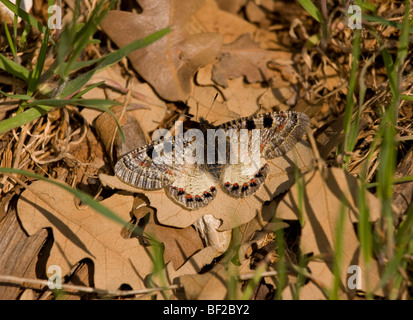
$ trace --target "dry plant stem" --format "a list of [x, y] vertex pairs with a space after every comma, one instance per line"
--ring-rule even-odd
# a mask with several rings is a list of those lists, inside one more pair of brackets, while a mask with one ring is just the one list
[[[80, 292], [89, 293], [94, 293], [111, 296], [120, 296], [141, 295], [148, 294], [159, 291], [180, 289], [181, 285], [171, 285], [164, 287], [157, 287], [138, 290], [128, 290], [124, 291], [116, 290], [108, 290], [90, 287], [66, 284], [62, 284], [62, 290], [72, 290]], [[48, 280], [33, 279], [4, 275], [0, 275], [0, 282], [20, 285], [22, 287], [29, 288], [33, 285], [37, 290], [39, 285], [43, 286], [46, 289], [51, 290], [48, 286]], [[240, 275], [239, 280], [243, 281], [251, 279], [256, 275], [252, 274]], [[276, 271], [269, 271], [261, 274], [262, 277], [274, 276], [278, 275]]]
[[19, 167], [20, 159], [24, 142], [26, 138], [28, 130], [29, 130], [30, 123], [28, 123], [22, 127], [21, 131], [21, 135], [20, 135], [18, 144], [14, 158], [12, 167], [14, 168], [18, 168]]
[[308, 130], [307, 133], [308, 138], [310, 141], [310, 142], [318, 168], [321, 173], [322, 171], [324, 162], [321, 157], [319, 151], [317, 147], [317, 143], [316, 142], [313, 134], [311, 130]]

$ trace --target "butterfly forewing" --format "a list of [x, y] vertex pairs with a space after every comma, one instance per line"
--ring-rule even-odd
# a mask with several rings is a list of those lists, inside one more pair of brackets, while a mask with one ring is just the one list
[[238, 130], [244, 129], [253, 130], [259, 130], [260, 134], [260, 152], [262, 157], [266, 159], [271, 159], [285, 154], [292, 149], [295, 144], [302, 138], [310, 124], [308, 116], [300, 112], [286, 111], [288, 112], [275, 112], [260, 114], [254, 116], [242, 118], [222, 124], [220, 127], [228, 130], [234, 128]]

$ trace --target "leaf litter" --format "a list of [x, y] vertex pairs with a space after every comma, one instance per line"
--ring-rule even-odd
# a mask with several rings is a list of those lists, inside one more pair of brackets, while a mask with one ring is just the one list
[[[349, 265], [361, 265], [364, 287], [374, 288], [379, 283], [383, 261], [376, 258], [367, 270], [361, 259], [360, 244], [355, 227], [358, 222], [357, 179], [350, 174], [361, 173], [380, 120], [374, 107], [389, 100], [388, 87], [378, 85], [386, 80], [385, 68], [381, 64], [366, 76], [366, 84], [376, 93], [368, 97], [362, 111], [357, 149], [350, 155], [349, 174], [340, 169], [334, 151], [342, 141], [342, 116], [347, 92], [349, 67], [347, 50], [351, 47], [351, 32], [342, 25], [341, 17], [333, 15], [331, 48], [313, 47], [307, 42], [315, 24], [299, 4], [264, 1], [196, 1], [190, 2], [162, 0], [158, 1], [139, 1], [140, 10], [110, 12], [101, 25], [106, 40], [84, 52], [92, 58], [100, 50], [110, 50], [109, 38], [118, 48], [168, 26], [174, 27], [168, 35], [147, 47], [130, 54], [127, 60], [94, 74], [88, 85], [106, 82], [84, 94], [83, 98], [107, 98], [121, 103], [112, 109], [122, 126], [127, 140], [122, 144], [113, 119], [106, 114], [86, 108], [80, 111], [70, 106], [55, 110], [31, 123], [0, 136], [1, 167], [21, 168], [50, 176], [89, 193], [135, 228], [130, 232], [80, 203], [70, 194], [42, 181], [33, 181], [26, 177], [9, 175], [1, 177], [1, 226], [14, 209], [24, 231], [34, 243], [43, 243], [44, 230], [48, 230], [52, 244], [45, 263], [39, 259], [28, 266], [28, 270], [14, 273], [10, 268], [0, 270], [0, 276], [4, 273], [34, 277], [34, 268], [41, 268], [45, 275], [48, 266], [59, 265], [66, 276], [85, 259], [93, 262], [93, 286], [107, 290], [118, 290], [125, 285], [134, 290], [179, 284], [169, 297], [183, 299], [223, 299], [240, 296], [248, 281], [240, 276], [252, 276], [261, 262], [270, 271], [276, 271], [278, 260], [275, 231], [303, 221], [295, 241], [302, 253], [311, 257], [307, 265], [309, 281], [300, 287], [298, 299], [324, 299], [334, 280], [332, 258], [342, 197], [347, 200], [344, 234], [343, 260], [340, 277], [340, 299], [354, 299], [359, 293], [346, 287]], [[312, 119], [313, 132], [322, 159], [317, 158], [307, 141], [303, 141], [284, 157], [270, 161], [271, 170], [264, 187], [254, 197], [238, 200], [219, 192], [216, 199], [204, 209], [188, 212], [170, 201], [163, 191], [143, 191], [125, 185], [113, 176], [113, 163], [124, 153], [151, 141], [153, 132], [159, 128], [172, 128], [175, 121], [205, 117], [214, 125], [258, 112], [289, 109], [306, 112]], [[405, 101], [400, 108], [400, 136], [411, 134], [411, 103]], [[277, 278], [272, 276], [264, 278], [255, 292], [255, 297], [272, 297], [277, 289]], [[286, 299], [297, 298], [298, 276], [292, 271], [281, 295]], [[373, 193], [367, 194], [370, 217], [374, 226], [380, 219], [380, 203]], [[157, 242], [162, 244], [162, 271], [154, 271], [153, 250]], [[385, 37], [394, 37], [398, 30], [389, 26], [377, 26]], [[368, 166], [368, 179], [374, 182], [377, 152]], [[378, 5], [378, 13], [387, 11], [401, 21], [390, 3]], [[372, 51], [378, 44], [374, 38], [364, 38], [365, 49]], [[304, 175], [304, 190], [294, 180], [298, 170]], [[14, 92], [7, 79], [0, 78], [3, 91]], [[233, 293], [229, 292], [227, 284], [231, 278], [239, 279]], [[9, 115], [14, 109], [0, 107], [0, 120]], [[404, 79], [402, 88], [407, 95], [411, 87], [411, 80]], [[5, 286], [8, 297], [17, 298], [20, 293]], [[38, 256], [40, 245], [27, 256]], [[158, 291], [153, 291], [151, 297], [164, 298]], [[379, 289], [373, 293], [381, 297], [387, 294]], [[304, 202], [300, 203], [298, 192], [303, 192]], [[11, 201], [13, 193], [19, 197], [16, 202]], [[408, 145], [402, 142], [401, 155]], [[37, 13], [48, 9], [36, 7]], [[313, 165], [316, 159], [322, 170]], [[33, 291], [33, 299], [40, 297]]]

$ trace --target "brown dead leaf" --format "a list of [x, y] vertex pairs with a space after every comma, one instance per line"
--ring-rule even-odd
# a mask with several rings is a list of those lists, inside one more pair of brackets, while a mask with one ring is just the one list
[[217, 257], [224, 253], [228, 248], [230, 244], [232, 236], [232, 230], [220, 231], [216, 230], [221, 226], [221, 220], [215, 219], [212, 215], [208, 214], [203, 216], [195, 222], [194, 226], [203, 239], [207, 246], [211, 246], [216, 249], [217, 253]]
[[142, 39], [156, 31], [170, 26], [174, 27], [172, 31], [159, 40], [144, 48], [135, 51], [129, 55], [129, 59], [137, 72], [149, 83], [153, 86], [158, 94], [163, 98], [170, 101], [186, 100], [192, 91], [192, 78], [199, 67], [206, 65], [212, 61], [218, 53], [222, 40], [222, 36], [215, 33], [205, 33], [189, 34], [187, 30], [187, 23], [192, 14], [199, 9], [203, 1], [199, 0], [188, 2], [173, 0], [152, 1], [148, 0], [143, 0], [139, 2], [143, 10], [142, 14], [136, 14], [116, 10], [109, 12], [101, 24], [103, 29], [118, 46], [122, 47], [138, 39]]
[[245, 7], [245, 13], [248, 20], [254, 23], [258, 23], [261, 27], [268, 27], [271, 23], [266, 17], [265, 11], [253, 1], [249, 1]]
[[216, 0], [217, 5], [218, 3], [219, 8], [225, 11], [235, 14], [246, 4], [247, 0], [235, 0], [231, 1], [225, 0]]
[[234, 41], [243, 34], [248, 33], [253, 35], [257, 32], [258, 28], [252, 23], [247, 22], [246, 20], [233, 14], [220, 9], [215, 0], [204, 0], [202, 7], [190, 18], [191, 22], [192, 28], [200, 28], [205, 32], [215, 32], [221, 34], [223, 37], [223, 43], [229, 43]]
[[249, 222], [241, 226], [237, 229], [235, 231], [238, 236], [237, 237], [236, 243], [242, 244], [241, 245], [238, 253], [239, 259], [242, 262], [246, 258], [247, 252], [250, 248], [252, 244], [256, 244], [262, 242], [266, 238], [268, 234], [273, 234], [276, 230], [281, 229], [288, 227], [288, 224], [279, 219], [274, 217], [277, 205], [275, 200], [265, 205], [264, 204], [263, 208], [256, 217]]
[[223, 46], [218, 57], [218, 61], [214, 66], [212, 72], [212, 79], [218, 84], [224, 87], [228, 87], [228, 79], [234, 79], [243, 76], [248, 83], [261, 82], [265, 82], [280, 74], [280, 72], [269, 68], [268, 65], [271, 61], [274, 65], [276, 61], [282, 61], [278, 68], [291, 68], [292, 63], [291, 58], [292, 54], [287, 52], [265, 50], [260, 48], [259, 44], [253, 41], [248, 33], [243, 35], [235, 41], [229, 44]]
[[329, 91], [331, 91], [338, 87], [342, 84], [342, 80], [335, 69], [329, 65], [324, 65], [323, 70], [323, 76], [321, 76], [321, 80], [324, 85], [327, 89]]
[[[23, 227], [29, 235], [35, 234], [39, 229], [48, 228], [53, 229], [54, 243], [46, 266], [57, 265], [61, 267], [63, 276], [75, 265], [84, 258], [90, 258], [94, 263], [95, 272], [94, 277], [96, 287], [111, 290], [117, 290], [123, 284], [128, 284], [135, 289], [144, 289], [143, 278], [152, 271], [152, 263], [145, 250], [136, 238], [124, 240], [120, 234], [121, 226], [97, 213], [88, 207], [80, 210], [75, 204], [75, 199], [73, 195], [44, 181], [36, 181], [30, 185], [30, 190], [25, 190], [21, 195], [17, 205], [18, 215]], [[133, 202], [133, 197], [117, 194], [102, 201], [103, 205], [111, 209], [127, 222], [129, 215]]]
[[[307, 142], [301, 141], [289, 152], [284, 156], [268, 161], [270, 172], [264, 184], [257, 193], [250, 197], [242, 199], [238, 199], [231, 197], [221, 190], [218, 190], [216, 198], [206, 207], [193, 211], [188, 211], [169, 199], [164, 190], [146, 191], [143, 193], [149, 198], [151, 206], [157, 209], [157, 219], [162, 224], [182, 228], [188, 227], [201, 217], [207, 214], [211, 214], [217, 219], [223, 220], [219, 231], [229, 230], [252, 220], [261, 209], [264, 202], [272, 199], [277, 195], [285, 191], [293, 184], [295, 164], [300, 171], [307, 171], [312, 165], [312, 151]], [[132, 192], [142, 191], [126, 184], [120, 181], [117, 177], [100, 174], [99, 178], [103, 185]]]
[[144, 228], [144, 233], [156, 239], [164, 244], [164, 259], [165, 263], [171, 261], [175, 270], [184, 264], [188, 259], [191, 256], [196, 252], [204, 248], [203, 242], [195, 229], [191, 227], [180, 229], [159, 225], [154, 219], [154, 215], [150, 215], [149, 221]]
[[[121, 69], [118, 65], [114, 65], [95, 74], [87, 84], [90, 85], [103, 81], [105, 82], [104, 86], [96, 87], [82, 96], [87, 99], [109, 99], [124, 102], [126, 95], [130, 89], [130, 103], [127, 107], [127, 112], [137, 119], [145, 134], [154, 130], [159, 126], [159, 123], [165, 116], [167, 109], [165, 102], [159, 98], [149, 84], [145, 83], [136, 83], [128, 88], [128, 79], [122, 74]], [[85, 116], [89, 124], [93, 126], [93, 121], [103, 113], [95, 109], [85, 108], [81, 113]], [[115, 126], [114, 122], [111, 126]]]
[[[114, 161], [137, 146], [146, 144], [145, 136], [139, 122], [129, 113], [125, 111], [122, 106], [116, 106], [111, 108], [112, 113], [118, 120], [123, 132], [125, 139], [125, 143], [121, 143], [117, 125], [110, 114], [106, 113], [101, 114], [95, 121], [95, 128], [104, 146], [106, 151], [110, 156], [110, 158]], [[113, 150], [116, 150], [116, 155], [112, 154]], [[113, 148], [115, 144], [117, 148]]]
[[[260, 84], [246, 84], [242, 78], [236, 78], [238, 79], [228, 80], [229, 86], [221, 90], [227, 106], [231, 112], [237, 113], [237, 117], [241, 117], [250, 116], [258, 110], [257, 103], [261, 96], [265, 94], [269, 89], [261, 86]], [[270, 111], [272, 110], [263, 110], [263, 112]], [[272, 106], [276, 105], [276, 103], [273, 103]]]
[[[342, 258], [341, 273], [342, 287], [348, 297], [355, 294], [347, 288], [348, 267], [355, 264], [360, 266], [364, 277], [369, 277], [370, 289], [380, 280], [377, 268], [373, 268], [367, 272], [359, 256], [360, 246], [353, 224], [358, 221], [357, 193], [357, 179], [339, 168], [325, 168], [326, 177], [323, 177], [319, 171], [311, 172], [305, 175], [304, 206], [304, 224], [301, 237], [301, 249], [304, 254], [312, 253], [316, 256], [321, 255], [325, 259], [320, 263], [312, 264], [314, 275], [317, 281], [324, 284], [327, 288], [331, 286], [333, 277], [332, 268], [336, 236], [336, 231], [343, 199], [345, 199], [347, 209], [345, 223], [343, 227], [344, 236]], [[297, 186], [295, 184], [278, 205], [276, 217], [283, 219], [292, 220], [298, 218], [298, 199]], [[366, 199], [370, 212], [370, 217], [373, 222], [379, 218], [380, 208], [380, 201], [368, 192]]]
[[159, 286], [163, 283], [161, 279], [167, 279], [169, 284], [172, 284], [178, 280], [174, 280], [180, 276], [187, 275], [195, 275], [199, 273], [203, 267], [211, 263], [216, 256], [216, 249], [210, 246], [208, 246], [191, 256], [181, 267], [176, 270], [171, 262], [166, 263], [166, 267], [161, 272], [154, 274], [150, 274], [147, 279], [148, 283], [149, 283], [153, 286]]
[[180, 284], [184, 289], [185, 294], [185, 298], [189, 300], [222, 300], [226, 298], [227, 292], [227, 271], [224, 263], [220, 262], [213, 269], [208, 272], [204, 274], [188, 275], [184, 275], [177, 278], [175, 282]]
[[[227, 104], [222, 101], [223, 99], [221, 94], [215, 87], [211, 86], [196, 86], [194, 88], [192, 97], [188, 99], [187, 105], [190, 109], [190, 113], [194, 115], [197, 121], [201, 117], [214, 124], [217, 123], [227, 122], [239, 116], [237, 113], [233, 112], [228, 108]], [[215, 101], [213, 100], [217, 93], [219, 95]]]

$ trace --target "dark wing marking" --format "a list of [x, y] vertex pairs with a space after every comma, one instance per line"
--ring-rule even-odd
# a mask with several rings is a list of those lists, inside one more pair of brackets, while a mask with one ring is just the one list
[[310, 119], [304, 113], [291, 111], [285, 112], [275, 112], [260, 114], [254, 116], [241, 118], [236, 120], [230, 121], [219, 126], [225, 130], [234, 129], [238, 130], [243, 129], [253, 130], [254, 129], [260, 129], [260, 149], [262, 157], [266, 159], [271, 159], [285, 154], [292, 149], [295, 144], [302, 138], [310, 124]]
[[188, 141], [183, 139], [182, 135], [178, 135], [176, 139], [181, 139], [182, 143], [178, 148], [175, 142], [175, 137], [172, 137], [153, 142], [130, 152], [118, 160], [115, 166], [115, 173], [117, 177], [127, 184], [146, 190], [154, 190], [163, 188], [171, 184], [179, 174], [184, 163], [175, 160], [175, 155], [181, 153], [194, 141]]
[[232, 197], [241, 198], [249, 196], [253, 194], [258, 191], [258, 190], [264, 182], [269, 172], [269, 168], [267, 164], [263, 164], [258, 170], [254, 170], [252, 171], [242, 164], [234, 164], [225, 166], [221, 175], [221, 185], [222, 189]]

